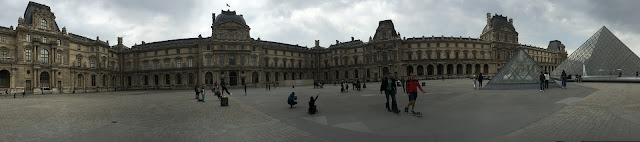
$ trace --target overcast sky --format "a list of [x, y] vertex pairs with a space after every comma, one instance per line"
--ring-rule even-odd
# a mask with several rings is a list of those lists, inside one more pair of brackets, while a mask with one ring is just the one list
[[[310, 47], [314, 46], [314, 40], [320, 40], [321, 46], [327, 47], [331, 44], [335, 44], [335, 40], [348, 41], [353, 37], [367, 42], [369, 37], [374, 34], [380, 20], [392, 19], [396, 29], [403, 37], [442, 36], [467, 37], [478, 38], [486, 22], [486, 13], [499, 14], [514, 19], [514, 26], [519, 34], [519, 43], [546, 48], [549, 40], [560, 40], [566, 46], [569, 53], [574, 51], [600, 28], [604, 25], [637, 54], [640, 53], [640, 9], [640, 1], [578, 1], [566, 0], [558, 1], [538, 0], [534, 1], [502, 0], [498, 1], [456, 0], [449, 1], [437, 0], [430, 1], [396, 0], [352, 0], [333, 1], [319, 0], [263, 0], [257, 1], [213, 0], [182, 0], [178, 1], [156, 0], [66, 0], [62, 1], [42, 0], [32, 0], [50, 6], [60, 27], [67, 27], [67, 31], [94, 39], [99, 36], [101, 40], [109, 40], [111, 45], [116, 44], [116, 37], [124, 37], [124, 44], [130, 47], [137, 43], [196, 37], [200, 34], [204, 37], [211, 37], [212, 13], [219, 14], [221, 10], [234, 10], [243, 15], [247, 23], [251, 28], [251, 37], [266, 40]], [[16, 26], [18, 18], [23, 16], [28, 0], [1, 0], [2, 10], [0, 14], [0, 26]]]

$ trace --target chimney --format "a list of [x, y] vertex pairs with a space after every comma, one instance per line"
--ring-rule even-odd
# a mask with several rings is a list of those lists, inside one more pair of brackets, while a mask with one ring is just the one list
[[351, 37], [351, 41], [354, 41], [354, 37]]
[[142, 44], [145, 44], [144, 40], [143, 42], [142, 40]]
[[487, 24], [486, 25], [487, 29], [491, 29], [492, 28], [491, 25], [491, 13], [487, 13]]
[[336, 40], [336, 45], [340, 43], [338, 42], [340, 41]]
[[319, 40], [315, 40], [315, 46], [318, 47], [319, 47]]
[[118, 45], [122, 45], [123, 39], [122, 37], [117, 37], [117, 41]]
[[212, 25], [215, 21], [215, 13], [212, 13]]
[[511, 18], [509, 18], [508, 21], [510, 24], [513, 24], [513, 19]]

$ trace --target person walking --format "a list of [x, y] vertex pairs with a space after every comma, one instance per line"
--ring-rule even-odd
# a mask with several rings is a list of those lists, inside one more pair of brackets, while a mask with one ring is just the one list
[[200, 93], [199, 88], [197, 84], [194, 89], [195, 93], [195, 99], [198, 100], [199, 98], [199, 91]]
[[483, 85], [482, 81], [484, 80], [483, 74], [481, 73], [480, 73], [477, 78], [478, 82], [478, 86], [479, 88], [477, 89], [482, 89]]
[[545, 78], [544, 73], [542, 70], [539, 75], [540, 87], [540, 92], [544, 92], [544, 84]]
[[405, 112], [408, 112], [408, 107], [411, 106], [411, 110], [412, 114], [416, 114], [416, 112], [414, 110], [415, 106], [415, 102], [417, 98], [417, 88], [419, 88], [423, 94], [424, 93], [426, 92], [420, 87], [419, 82], [415, 79], [415, 75], [412, 74], [410, 78], [411, 79], [407, 81], [406, 86], [406, 91], [408, 95], [409, 99], [409, 103], [407, 105], [404, 109]]
[[545, 84], [545, 89], [548, 89], [549, 87], [549, 83], [550, 77], [549, 72], [545, 72], [544, 77], [545, 75], [545, 82], [544, 80]]
[[563, 70], [561, 74], [562, 85], [562, 89], [566, 89], [567, 76], [564, 70]]
[[229, 92], [226, 87], [226, 85], [224, 81], [224, 79], [221, 83], [221, 90], [222, 88], [221, 93], [222, 93], [226, 92], [227, 94], [232, 95], [232, 93], [229, 93]]
[[401, 78], [401, 83], [403, 90], [404, 93], [408, 93], [406, 91], [405, 84], [406, 82], [404, 77]]
[[243, 84], [244, 88], [245, 96], [247, 96], [247, 88], [246, 84]]
[[[24, 97], [26, 97], [26, 92], [23, 88], [22, 91], [23, 92], [22, 95]], [[15, 98], [15, 97], [14, 96], [14, 98]]]
[[204, 98], [205, 100], [205, 91], [203, 86], [200, 90], [200, 92], [202, 96], [200, 100], [198, 101], [201, 102], [205, 102]]
[[472, 78], [474, 87], [474, 89], [476, 89], [477, 83], [477, 77], [475, 73]]
[[[386, 100], [386, 107], [389, 112], [393, 112], [398, 113], [400, 112], [397, 107], [396, 96], [395, 96], [397, 89], [395, 84], [396, 80], [392, 78], [392, 77], [391, 73], [388, 73], [387, 77], [385, 77], [382, 81], [380, 89], [382, 95], [383, 90], [385, 92]], [[391, 101], [392, 105], [393, 106], [389, 107], [389, 99], [391, 96]]]

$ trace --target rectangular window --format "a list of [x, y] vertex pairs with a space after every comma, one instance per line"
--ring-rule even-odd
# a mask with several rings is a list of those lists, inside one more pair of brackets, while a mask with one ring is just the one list
[[193, 67], [193, 60], [194, 59], [190, 58], [189, 57], [187, 67]]
[[57, 46], [60, 46], [61, 45], [61, 41], [59, 40], [55, 41], [57, 42]]
[[1, 51], [0, 50], [0, 55], [1, 59], [0, 60], [4, 61], [6, 59], [7, 51], [3, 51], [5, 50]]
[[93, 52], [94, 52], [94, 47], [90, 47], [90, 51]]
[[45, 37], [43, 37], [42, 41], [43, 43], [47, 43], [47, 38]]
[[77, 56], [77, 61], [76, 59], [77, 63], [77, 66], [80, 67], [81, 67], [81, 64], [82, 60], [81, 56]]
[[145, 70], [149, 70], [149, 66], [148, 62], [144, 62], [144, 68]]
[[177, 54], [180, 54], [180, 49], [176, 49]]
[[80, 45], [77, 45], [77, 50], [81, 50], [81, 49]]
[[26, 37], [26, 41], [31, 41], [30, 38], [31, 38], [29, 33], [28, 35], [27, 33]]
[[91, 68], [95, 68], [95, 58], [90, 58], [90, 66]]
[[211, 63], [212, 61], [210, 60], [212, 60], [211, 57], [212, 56], [206, 56], [206, 60], [207, 66], [212, 66]]
[[31, 51], [32, 50], [28, 49], [25, 51], [26, 57], [26, 62], [31, 62]]
[[181, 59], [176, 59], [176, 62], [177, 68], [181, 68], [182, 66]]
[[2, 44], [3, 43], [6, 43], [6, 36], [3, 35], [1, 39]]
[[168, 68], [169, 68], [169, 63], [170, 61], [169, 60], [165, 60], [165, 69]]
[[265, 49], [264, 52], [266, 54], [268, 54], [268, 50]]
[[92, 86], [96, 86], [96, 82], [95, 77], [96, 79], [95, 75], [91, 75], [91, 84]]
[[166, 51], [165, 49], [165, 55], [168, 55], [169, 54], [167, 49]]
[[154, 69], [158, 69], [159, 67], [159, 62], [158, 61], [154, 61]]
[[188, 48], [188, 53], [192, 53], [192, 48]]
[[224, 66], [225, 65], [224, 62], [225, 61], [224, 56], [219, 56], [219, 64], [220, 66]]
[[61, 64], [62, 58], [62, 54], [59, 52], [55, 53], [57, 54], [56, 57], [56, 62], [59, 64]]
[[157, 51], [154, 51], [154, 56], [157, 56]]

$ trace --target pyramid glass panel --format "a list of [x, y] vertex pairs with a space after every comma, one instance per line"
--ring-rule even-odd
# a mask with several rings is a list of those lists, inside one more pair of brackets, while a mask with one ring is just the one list
[[621, 72], [623, 76], [635, 76], [635, 72], [640, 70], [640, 58], [635, 54], [610, 31], [606, 27], [602, 27], [575, 51], [552, 72], [551, 74], [553, 78], [559, 78], [563, 70], [569, 75], [574, 75], [579, 74], [586, 77], [589, 76], [610, 76], [610, 74], [616, 76]]
[[[522, 89], [526, 88], [535, 89], [539, 86], [539, 75], [543, 70], [526, 52], [522, 50], [518, 50], [512, 58], [505, 64], [503, 68], [499, 70], [497, 74], [489, 81], [484, 89]], [[558, 85], [551, 80], [549, 84], [557, 86]]]

